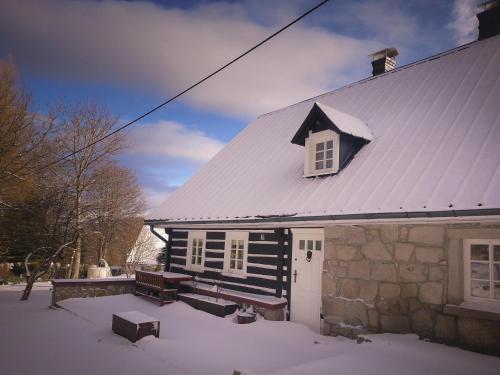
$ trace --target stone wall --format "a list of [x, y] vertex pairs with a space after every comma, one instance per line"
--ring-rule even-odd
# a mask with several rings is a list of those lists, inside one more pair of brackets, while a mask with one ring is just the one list
[[52, 304], [54, 305], [63, 300], [71, 298], [81, 298], [107, 296], [134, 293], [135, 291], [135, 279], [121, 278], [108, 278], [106, 279], [77, 279], [79, 280], [58, 279], [52, 280], [53, 289], [52, 292]]
[[327, 333], [354, 336], [358, 333], [370, 332], [416, 333], [421, 337], [463, 346], [485, 352], [500, 354], [500, 321], [492, 321], [491, 316], [486, 319], [481, 315], [464, 317], [446, 308], [450, 302], [448, 296], [452, 297], [451, 303], [458, 304], [463, 301], [463, 261], [462, 238], [480, 238], [486, 231], [488, 238], [500, 238], [500, 225], [458, 224], [453, 225], [437, 224], [408, 225], [383, 224], [379, 225], [325, 226], [325, 254], [322, 289], [322, 309], [326, 324]]

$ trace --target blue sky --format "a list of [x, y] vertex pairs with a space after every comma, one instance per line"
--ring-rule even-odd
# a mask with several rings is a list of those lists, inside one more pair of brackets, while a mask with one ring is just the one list
[[[59, 100], [66, 102], [92, 100], [109, 108], [123, 123], [143, 113], [215, 69], [267, 36], [315, 4], [319, 0], [163, 1], [120, 1], [20, 0], [0, 2], [0, 58], [11, 56], [19, 71], [23, 86], [31, 92], [36, 108], [44, 111], [49, 103]], [[367, 55], [380, 49], [393, 46], [399, 49], [398, 67], [471, 41], [477, 38], [476, 9], [478, 0], [423, 0], [403, 1], [393, 0], [333, 1], [327, 4], [250, 56], [179, 100], [163, 108], [133, 127], [129, 132], [131, 144], [118, 161], [136, 172], [150, 207], [156, 206], [185, 181], [258, 115], [333, 89], [371, 75], [371, 66]]]

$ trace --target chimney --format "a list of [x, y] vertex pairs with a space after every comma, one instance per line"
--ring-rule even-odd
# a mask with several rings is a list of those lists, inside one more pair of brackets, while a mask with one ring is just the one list
[[393, 70], [396, 66], [396, 62], [395, 58], [399, 53], [396, 48], [392, 47], [374, 53], [369, 55], [372, 59], [371, 63], [373, 68], [372, 72], [373, 76], [374, 76]]
[[478, 40], [482, 40], [496, 35], [500, 34], [500, 0], [492, 0], [486, 2], [480, 5], [485, 9], [482, 12], [477, 14], [477, 17], [479, 21], [479, 35]]

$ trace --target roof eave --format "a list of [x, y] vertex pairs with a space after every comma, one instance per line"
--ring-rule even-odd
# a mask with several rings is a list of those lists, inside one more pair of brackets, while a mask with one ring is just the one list
[[220, 220], [184, 220], [152, 219], [145, 220], [145, 224], [150, 225], [201, 225], [205, 224], [214, 225], [243, 224], [274, 223], [317, 222], [322, 222], [329, 221], [333, 222], [346, 221], [364, 221], [393, 219], [397, 220], [418, 219], [426, 219], [439, 218], [444, 219], [480, 217], [496, 217], [500, 218], [500, 208], [492, 208], [488, 209], [466, 209], [462, 210], [428, 211], [397, 212], [375, 213], [343, 214], [308, 216], [273, 216], [262, 218], [249, 218], [239, 219], [235, 218]]

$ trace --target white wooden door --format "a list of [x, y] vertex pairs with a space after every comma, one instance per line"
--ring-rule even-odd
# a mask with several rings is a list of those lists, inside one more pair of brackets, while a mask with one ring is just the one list
[[305, 324], [316, 331], [320, 331], [321, 286], [324, 252], [324, 233], [322, 229], [305, 229], [299, 228], [292, 230], [293, 238], [292, 254], [291, 291], [291, 320]]

